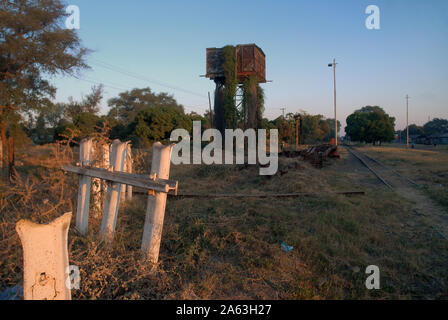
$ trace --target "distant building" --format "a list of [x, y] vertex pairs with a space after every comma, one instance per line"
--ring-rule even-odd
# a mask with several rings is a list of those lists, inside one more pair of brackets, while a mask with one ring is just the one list
[[[434, 145], [434, 144], [441, 145], [447, 145], [448, 143], [448, 132], [444, 133], [439, 133], [428, 136], [427, 136], [423, 134], [413, 134], [409, 135], [409, 143], [417, 144]], [[404, 131], [396, 133], [394, 142], [398, 143], [402, 143], [406, 144], [406, 133], [407, 132]]]
[[410, 143], [419, 144], [429, 144], [427, 140], [428, 140], [426, 136], [424, 135], [418, 134], [414, 134], [416, 135], [410, 135]]
[[446, 133], [442, 133], [434, 134], [428, 137], [427, 136], [428, 142], [429, 144], [433, 144], [444, 145], [448, 144], [448, 132]]

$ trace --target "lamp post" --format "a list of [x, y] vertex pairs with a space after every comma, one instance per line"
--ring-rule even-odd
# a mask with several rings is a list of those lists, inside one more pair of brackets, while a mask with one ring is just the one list
[[406, 123], [407, 135], [406, 144], [406, 148], [409, 148], [409, 128], [408, 117], [409, 119], [408, 114], [408, 103], [409, 97], [410, 96], [406, 95]]
[[328, 66], [329, 67], [333, 67], [334, 79], [334, 109], [335, 127], [335, 146], [339, 145], [338, 144], [338, 134], [337, 117], [337, 113], [336, 94], [336, 66], [337, 64], [335, 59], [333, 59], [333, 63], [329, 63]]

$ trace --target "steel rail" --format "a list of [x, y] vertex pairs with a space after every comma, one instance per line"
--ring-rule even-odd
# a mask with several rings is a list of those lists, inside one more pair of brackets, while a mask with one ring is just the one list
[[366, 167], [384, 184], [390, 189], [393, 190], [393, 187], [384, 179], [372, 168], [360, 157], [352, 151], [350, 146], [346, 146], [347, 150], [354, 156]]
[[401, 174], [392, 168], [389, 167], [385, 165], [379, 161], [362, 152], [358, 150], [356, 151], [362, 154], [367, 158], [381, 166], [389, 170], [390, 170], [402, 178], [413, 184], [418, 187], [420, 187], [421, 186], [409, 178]]

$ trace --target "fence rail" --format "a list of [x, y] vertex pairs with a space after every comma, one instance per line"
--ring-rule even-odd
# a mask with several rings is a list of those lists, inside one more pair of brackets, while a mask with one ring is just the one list
[[116, 171], [111, 171], [100, 168], [65, 165], [61, 168], [65, 171], [93, 178], [98, 178], [102, 180], [133, 186], [145, 189], [177, 195], [178, 186], [178, 182], [174, 180], [161, 179], [148, 176]]

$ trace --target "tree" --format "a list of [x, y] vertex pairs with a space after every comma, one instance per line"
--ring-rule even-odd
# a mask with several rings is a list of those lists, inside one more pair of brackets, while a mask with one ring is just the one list
[[91, 87], [91, 93], [83, 97], [80, 102], [74, 100], [73, 97], [69, 97], [69, 103], [64, 104], [64, 108], [65, 116], [73, 121], [76, 116], [82, 113], [89, 113], [97, 115], [100, 110], [100, 104], [103, 97], [103, 89], [104, 89], [103, 85], [100, 85]]
[[302, 123], [303, 141], [306, 143], [314, 143], [318, 141], [323, 141], [326, 135], [328, 135], [331, 130], [328, 123], [324, 119], [323, 115], [311, 115], [304, 112], [301, 114], [302, 118]]
[[62, 103], [51, 103], [45, 106], [44, 106], [40, 114], [44, 119], [46, 124], [48, 124], [51, 128], [55, 128], [58, 124], [64, 117], [65, 109], [65, 105]]
[[291, 141], [291, 137], [294, 135], [294, 131], [292, 122], [290, 120], [292, 116], [293, 119], [293, 115], [291, 114], [291, 117], [285, 117], [281, 116], [273, 120], [273, 124], [278, 131], [280, 141], [289, 142]]
[[193, 123], [193, 121], [200, 121], [201, 123], [201, 130], [202, 132], [210, 128], [209, 118], [205, 117], [206, 113], [204, 116], [202, 116], [197, 113], [193, 111], [187, 115]]
[[388, 142], [394, 140], [394, 134], [395, 118], [391, 117], [381, 108], [377, 106], [366, 106], [356, 111], [347, 117], [347, 125], [345, 129], [348, 136], [350, 136], [351, 140], [356, 141], [371, 143], [375, 144], [377, 142]]
[[204, 112], [204, 117], [207, 119], [208, 123], [208, 128], [212, 128], [213, 126], [213, 121], [214, 115], [213, 111], [209, 110], [206, 110], [205, 114]]
[[169, 139], [171, 133], [174, 129], [181, 128], [185, 129], [191, 132], [192, 130], [192, 119], [177, 108], [155, 106], [140, 111], [137, 115], [134, 120], [129, 126], [129, 131], [132, 135], [131, 138], [136, 137], [142, 140], [138, 142], [160, 141]]
[[50, 75], [59, 74], [71, 74], [87, 67], [84, 58], [88, 51], [81, 44], [77, 34], [74, 30], [64, 29], [64, 19], [67, 15], [63, 3], [59, 0], [18, 0], [14, 1], [0, 1], [0, 8], [0, 137], [6, 145], [6, 124], [9, 119], [14, 119], [17, 114], [32, 109], [37, 109], [55, 95], [55, 90], [48, 82], [42, 78], [42, 74]]
[[425, 133], [425, 132], [423, 128], [424, 127], [418, 126], [416, 124], [413, 124], [409, 125], [409, 134], [412, 135], [424, 135]]
[[435, 118], [433, 120], [426, 123], [423, 127], [425, 134], [429, 136], [435, 134], [440, 134], [447, 133], [448, 131], [448, 120], [445, 119]]
[[[261, 129], [266, 129], [268, 133], [270, 129], [276, 129], [276, 125], [274, 123], [275, 119], [274, 121], [268, 121], [270, 120], [266, 118], [262, 118], [261, 123]], [[282, 137], [279, 133], [279, 137], [281, 141], [282, 140], [281, 137]]]
[[8, 132], [10, 136], [14, 137], [15, 141], [14, 140], [14, 145], [18, 147], [25, 145], [31, 142], [31, 141], [28, 137], [27, 132], [28, 134], [28, 128], [25, 127], [23, 119], [21, 115], [17, 113], [14, 113], [10, 115], [6, 124], [7, 132]]
[[73, 124], [78, 131], [79, 129], [78, 138], [80, 139], [88, 137], [100, 127], [100, 122], [101, 118], [98, 116], [90, 112], [84, 112], [75, 116], [73, 120]]
[[41, 113], [37, 118], [36, 122], [36, 126], [34, 132], [34, 136], [33, 141], [36, 143], [46, 142], [45, 139], [46, 141], [47, 130], [45, 120], [43, 115]]
[[328, 123], [327, 119], [319, 119], [319, 125], [318, 130], [319, 128], [318, 135], [318, 140], [321, 141], [329, 141], [331, 136], [331, 132], [333, 131], [333, 135], [334, 133], [334, 129], [332, 130], [332, 129], [329, 122]]
[[[335, 137], [335, 127], [334, 120], [333, 118], [329, 118], [325, 120], [328, 124], [330, 128], [330, 132], [324, 137], [324, 141], [329, 141], [333, 138]], [[337, 121], [338, 131], [338, 136], [341, 128], [341, 124], [339, 120]]]
[[153, 107], [159, 107], [163, 106], [169, 108], [173, 108], [180, 112], [184, 112], [183, 106], [177, 103], [177, 101], [170, 95], [166, 93], [153, 93], [149, 87], [145, 88], [137, 89], [120, 93], [118, 97], [108, 100], [108, 104], [111, 109], [109, 112], [108, 117], [116, 119], [123, 122], [123, 125], [127, 125], [134, 121], [135, 118], [140, 111]]
[[82, 105], [83, 105], [84, 112], [87, 112], [93, 114], [98, 114], [100, 110], [100, 105], [101, 101], [103, 98], [104, 86], [101, 84], [97, 86], [93, 86], [91, 89], [91, 93], [84, 97]]
[[273, 126], [279, 130], [279, 140], [294, 144], [296, 140], [296, 121], [295, 116], [300, 114], [302, 121], [302, 127], [299, 132], [299, 136], [301, 133], [300, 141], [307, 143], [312, 143], [325, 141], [329, 141], [329, 137], [331, 132], [330, 122], [325, 119], [323, 115], [311, 115], [302, 110], [301, 112], [296, 114], [288, 113], [285, 117], [281, 116], [272, 121]]
[[77, 131], [77, 129], [73, 123], [64, 118], [59, 121], [59, 122], [54, 131], [54, 139], [57, 140], [63, 140], [67, 138], [67, 137], [71, 137], [71, 135], [70, 131], [75, 132]]
[[99, 116], [89, 112], [84, 112], [79, 114], [74, 117], [73, 122], [68, 121], [67, 119], [61, 119], [57, 126], [50, 132], [53, 132], [54, 140], [62, 140], [71, 137], [75, 141], [79, 142], [84, 138], [91, 137], [95, 133], [101, 133], [104, 126], [109, 125], [108, 119], [104, 116]]
[[[411, 136], [415, 135], [420, 136], [424, 136], [426, 135], [423, 128], [423, 127], [415, 125], [417, 124], [412, 124], [410, 125], [409, 126], [409, 135]], [[398, 130], [396, 133], [398, 137], [398, 140], [403, 141], [401, 140], [406, 140], [407, 132], [407, 128], [402, 129], [404, 130]]]

